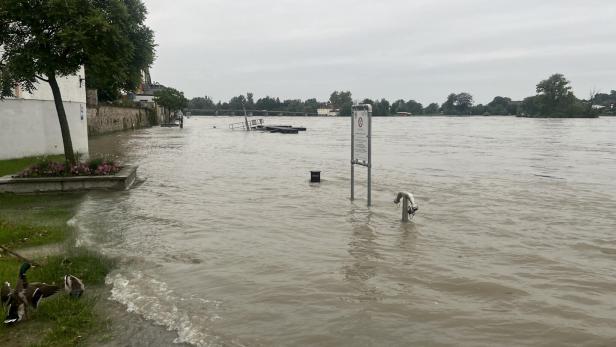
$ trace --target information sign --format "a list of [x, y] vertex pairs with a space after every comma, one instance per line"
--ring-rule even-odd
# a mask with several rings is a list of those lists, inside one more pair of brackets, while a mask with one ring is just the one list
[[368, 165], [369, 161], [369, 155], [368, 151], [369, 143], [370, 126], [369, 111], [366, 109], [362, 109], [353, 111], [354, 137], [354, 141], [353, 146], [354, 150], [353, 161], [358, 164]]
[[367, 104], [353, 106], [351, 134], [351, 200], [354, 200], [355, 174], [355, 165], [359, 165], [367, 167], [367, 205], [371, 207], [371, 168], [372, 164], [371, 157], [371, 123], [372, 110], [371, 105]]

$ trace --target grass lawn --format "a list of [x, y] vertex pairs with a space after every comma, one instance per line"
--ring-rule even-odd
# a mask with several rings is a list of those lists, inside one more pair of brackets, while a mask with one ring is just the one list
[[[33, 256], [33, 261], [41, 265], [28, 271], [28, 281], [33, 282], [43, 282], [62, 286], [64, 274], [72, 274], [81, 279], [87, 287], [83, 297], [79, 299], [72, 299], [62, 291], [54, 296], [43, 300], [36, 311], [30, 310], [30, 318], [11, 327], [1, 324], [5, 316], [4, 308], [0, 310], [0, 346], [73, 346], [81, 344], [87, 338], [105, 331], [108, 324], [106, 318], [99, 316], [94, 308], [96, 301], [103, 300], [87, 288], [102, 287], [106, 274], [113, 268], [113, 261], [89, 250], [70, 247], [75, 233], [67, 223], [73, 216], [84, 194], [56, 194], [24, 195], [0, 194], [0, 244], [18, 252], [23, 248], [58, 243], [66, 244], [64, 253], [46, 256]], [[18, 271], [21, 261], [7, 254], [0, 253], [0, 283], [7, 281], [14, 287], [18, 276]], [[40, 158], [27, 158], [0, 162], [0, 175], [15, 173], [40, 160]]]
[[6, 175], [18, 173], [28, 167], [41, 161], [44, 159], [48, 159], [53, 161], [64, 162], [64, 155], [55, 155], [53, 156], [47, 156], [29, 157], [16, 159], [4, 160], [0, 160], [0, 177]]

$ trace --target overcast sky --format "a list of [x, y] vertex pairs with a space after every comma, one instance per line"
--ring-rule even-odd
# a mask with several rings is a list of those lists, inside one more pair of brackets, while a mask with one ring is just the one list
[[616, 0], [379, 0], [144, 0], [149, 10], [148, 25], [156, 32], [157, 59], [151, 71], [153, 80], [183, 90], [188, 97], [208, 95], [216, 101], [252, 91], [257, 99], [266, 95], [291, 98], [327, 100], [333, 90], [350, 90], [355, 98], [414, 99], [425, 104], [444, 101], [448, 93], [465, 91], [472, 94], [477, 102], [486, 103], [497, 95], [520, 99], [533, 94], [536, 83], [554, 73], [563, 73], [570, 80], [578, 97], [586, 98], [592, 88], [605, 92], [616, 89]]

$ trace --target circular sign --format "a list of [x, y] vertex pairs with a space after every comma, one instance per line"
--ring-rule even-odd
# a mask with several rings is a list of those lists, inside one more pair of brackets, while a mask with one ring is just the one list
[[360, 128], [363, 127], [363, 117], [359, 117], [358, 120], [358, 125]]

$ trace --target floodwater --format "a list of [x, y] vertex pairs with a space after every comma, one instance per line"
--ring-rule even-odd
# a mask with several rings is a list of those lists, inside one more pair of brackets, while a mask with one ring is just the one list
[[[374, 118], [373, 208], [365, 207], [365, 168], [358, 167], [357, 200], [350, 202], [350, 118], [269, 118], [266, 123], [305, 125], [309, 131], [295, 135], [235, 132], [226, 127], [237, 118], [192, 117], [183, 129], [155, 128], [94, 138], [91, 142], [91, 153], [112, 153], [125, 162], [139, 165], [139, 176], [146, 181], [126, 192], [88, 194], [78, 213], [79, 241], [123, 259], [119, 269], [108, 277], [113, 299], [135, 315], [177, 333], [175, 341], [201, 346], [548, 346], [616, 346], [616, 118], [584, 119], [524, 119], [509, 117]], [[401, 224], [400, 209], [392, 202], [398, 190], [413, 192], [420, 208], [413, 222]], [[140, 336], [135, 345], [165, 345], [156, 336]], [[322, 170], [322, 184], [309, 184], [309, 170]]]

